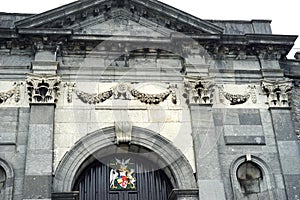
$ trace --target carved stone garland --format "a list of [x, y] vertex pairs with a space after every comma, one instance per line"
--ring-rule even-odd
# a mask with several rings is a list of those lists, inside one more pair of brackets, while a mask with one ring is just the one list
[[56, 75], [48, 75], [32, 74], [28, 74], [26, 79], [27, 89], [29, 97], [29, 101], [32, 103], [40, 104], [51, 103], [56, 103], [60, 94], [60, 87], [59, 85], [61, 81], [60, 76]]
[[188, 102], [190, 103], [207, 104], [212, 104], [213, 102], [213, 95], [215, 83], [213, 82], [212, 78], [203, 79], [199, 77], [186, 77], [184, 83], [185, 89], [187, 93], [186, 97], [188, 98]]
[[76, 94], [81, 101], [85, 103], [93, 104], [97, 104], [98, 103], [103, 102], [108, 99], [113, 95], [113, 91], [111, 90], [102, 93], [96, 94], [90, 94], [82, 91], [76, 90]]
[[291, 80], [277, 81], [279, 80], [274, 81], [268, 80], [262, 80], [261, 83], [263, 91], [267, 96], [267, 102], [265, 103], [269, 104], [270, 107], [289, 107], [290, 101], [290, 93], [292, 89], [292, 82]]
[[75, 89], [76, 85], [75, 83], [67, 82], [69, 83], [65, 83], [64, 86], [65, 87], [67, 87], [67, 99], [68, 103], [72, 103], [73, 95], [74, 87]]
[[177, 103], [177, 99], [176, 94], [174, 88], [176, 88], [176, 85], [171, 85], [169, 86], [167, 91], [163, 93], [157, 94], [149, 94], [140, 92], [136, 89], [132, 89], [129, 85], [122, 83], [111, 89], [102, 93], [95, 94], [91, 94], [77, 90], [76, 89], [76, 94], [81, 101], [85, 103], [94, 104], [100, 103], [105, 101], [114, 95], [114, 99], [122, 99], [127, 100], [131, 99], [131, 96], [136, 98], [137, 99], [141, 102], [147, 104], [158, 104], [162, 102], [167, 99], [171, 94], [172, 98], [172, 103], [176, 104]]
[[4, 103], [5, 102], [14, 95], [15, 95], [15, 102], [18, 102], [20, 99], [20, 83], [14, 83], [14, 88], [13, 88], [9, 90], [4, 92], [0, 92], [0, 104]]
[[230, 101], [230, 105], [233, 105], [242, 104], [248, 101], [248, 100], [251, 96], [252, 103], [256, 103], [257, 102], [257, 98], [255, 92], [255, 86], [253, 85], [249, 85], [245, 94], [235, 94], [229, 93], [224, 91], [224, 86], [220, 86], [219, 88], [220, 98], [220, 102], [223, 103], [224, 103], [224, 99], [223, 97], [229, 101]]
[[139, 100], [143, 103], [150, 104], [158, 104], [162, 102], [170, 96], [168, 95], [172, 95], [172, 103], [175, 104], [177, 103], [177, 99], [176, 94], [174, 90], [175, 87], [177, 87], [172, 85], [168, 88], [169, 90], [163, 93], [157, 94], [150, 94], [142, 93], [134, 89], [131, 90], [131, 95]]

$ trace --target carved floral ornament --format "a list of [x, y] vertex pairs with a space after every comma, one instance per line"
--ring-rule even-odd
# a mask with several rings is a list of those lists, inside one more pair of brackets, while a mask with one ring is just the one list
[[262, 88], [267, 97], [267, 101], [266, 103], [271, 107], [289, 107], [290, 101], [290, 93], [292, 89], [292, 81], [290, 80], [285, 80], [281, 81], [277, 80], [276, 81], [266, 80], [262, 80], [261, 83]]
[[14, 98], [15, 102], [19, 102], [20, 98], [20, 85], [23, 83], [19, 83], [15, 82], [14, 85], [15, 86], [11, 89], [6, 91], [0, 92], [0, 104], [5, 103], [6, 101], [14, 96]]
[[224, 91], [224, 86], [222, 85], [220, 86], [219, 87], [219, 95], [220, 101], [221, 103], [225, 103], [225, 102], [224, 98], [230, 102], [230, 105], [234, 105], [246, 103], [250, 98], [253, 104], [257, 103], [257, 99], [255, 91], [256, 88], [255, 85], [248, 85], [248, 86], [243, 94], [233, 93], [235, 94], [228, 92]]
[[56, 103], [60, 94], [60, 88], [59, 84], [61, 83], [61, 79], [60, 76], [56, 75], [48, 75], [32, 74], [28, 74], [26, 79], [27, 89], [29, 97], [29, 101], [32, 103], [42, 104], [47, 103]]
[[[97, 104], [103, 102], [112, 97], [115, 99], [121, 99], [128, 100], [132, 99], [132, 97], [138, 100], [143, 103], [148, 104], [158, 104], [164, 101], [170, 96], [173, 104], [177, 104], [177, 99], [175, 89], [178, 86], [174, 85], [170, 85], [165, 92], [157, 94], [153, 94], [143, 93], [133, 88], [129, 85], [124, 83], [121, 83], [116, 86], [106, 91], [101, 93], [93, 94], [87, 93], [79, 90], [75, 90], [75, 92], [78, 97], [82, 102], [92, 104]], [[72, 92], [69, 89], [69, 93]], [[70, 96], [68, 93], [68, 97]]]
[[188, 99], [188, 103], [207, 104], [212, 104], [213, 102], [213, 95], [215, 83], [214, 83], [212, 78], [208, 78], [204, 79], [200, 77], [185, 77], [184, 82], [186, 93], [184, 96]]

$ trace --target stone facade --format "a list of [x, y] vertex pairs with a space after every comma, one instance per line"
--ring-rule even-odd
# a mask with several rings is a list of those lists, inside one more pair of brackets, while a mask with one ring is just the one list
[[286, 35], [272, 35], [269, 20], [236, 21], [202, 20], [154, 0], [112, 1], [89, 0], [76, 2], [41, 14], [31, 15], [1, 13], [0, 36], [0, 199], [9, 200], [60, 199], [77, 199], [79, 192], [72, 189], [80, 171], [92, 161], [92, 157], [100, 156], [113, 146], [120, 148], [124, 145], [139, 152], [146, 147], [152, 153], [148, 158], [161, 166], [172, 185], [173, 191], [169, 194], [169, 199], [176, 200], [265, 199], [296, 200], [300, 198], [299, 101], [300, 61], [296, 54], [295, 60], [287, 60], [286, 55], [293, 46], [296, 36]]

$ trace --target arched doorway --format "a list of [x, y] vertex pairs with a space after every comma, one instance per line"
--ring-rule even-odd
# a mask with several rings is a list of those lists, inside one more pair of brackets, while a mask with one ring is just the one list
[[147, 200], [167, 200], [173, 188], [171, 182], [165, 172], [170, 173], [159, 157], [149, 150], [135, 145], [124, 145], [119, 146], [113, 145], [102, 151], [97, 152], [94, 156], [90, 157], [82, 167], [78, 171], [76, 180], [73, 187], [73, 191], [79, 191], [79, 200], [136, 200], [140, 199]]
[[[108, 127], [94, 132], [87, 135], [77, 142], [64, 156], [57, 167], [53, 181], [53, 188], [52, 199], [74, 199], [73, 196], [78, 194], [74, 191], [76, 184], [82, 174], [84, 174], [84, 170], [89, 169], [95, 160], [99, 160], [100, 159], [103, 164], [102, 158], [104, 158], [115, 153], [125, 153], [125, 154], [138, 152], [139, 157], [143, 152], [142, 157], [154, 163], [157, 168], [162, 170], [169, 180], [172, 186], [173, 190], [171, 195], [174, 200], [173, 196], [180, 195], [180, 198], [187, 197], [191, 199], [198, 199], [197, 194], [197, 187], [193, 171], [188, 161], [181, 151], [174, 146], [171, 142], [157, 133], [147, 129], [133, 126], [130, 144], [124, 146], [120, 145], [121, 148], [116, 149], [115, 140], [115, 127]], [[148, 194], [152, 192], [149, 190]]]

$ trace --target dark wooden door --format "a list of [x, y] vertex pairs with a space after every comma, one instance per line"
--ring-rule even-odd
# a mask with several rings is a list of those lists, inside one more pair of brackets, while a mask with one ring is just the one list
[[[168, 196], [172, 189], [172, 186], [169, 180], [163, 171], [156, 166], [155, 164], [137, 156], [129, 157], [126, 155], [114, 155], [104, 159], [98, 160], [86, 167], [76, 182], [73, 191], [79, 191], [80, 200], [167, 200]], [[125, 166], [128, 168], [128, 172], [134, 169], [134, 173], [130, 174], [134, 177], [134, 182], [131, 186], [127, 185], [126, 189], [120, 187], [112, 190], [112, 177], [111, 173], [114, 166], [110, 163], [117, 163], [116, 160], [120, 163], [126, 163], [130, 158], [130, 166]], [[116, 178], [115, 185], [116, 185], [123, 180]], [[118, 174], [123, 173], [118, 170]]]

